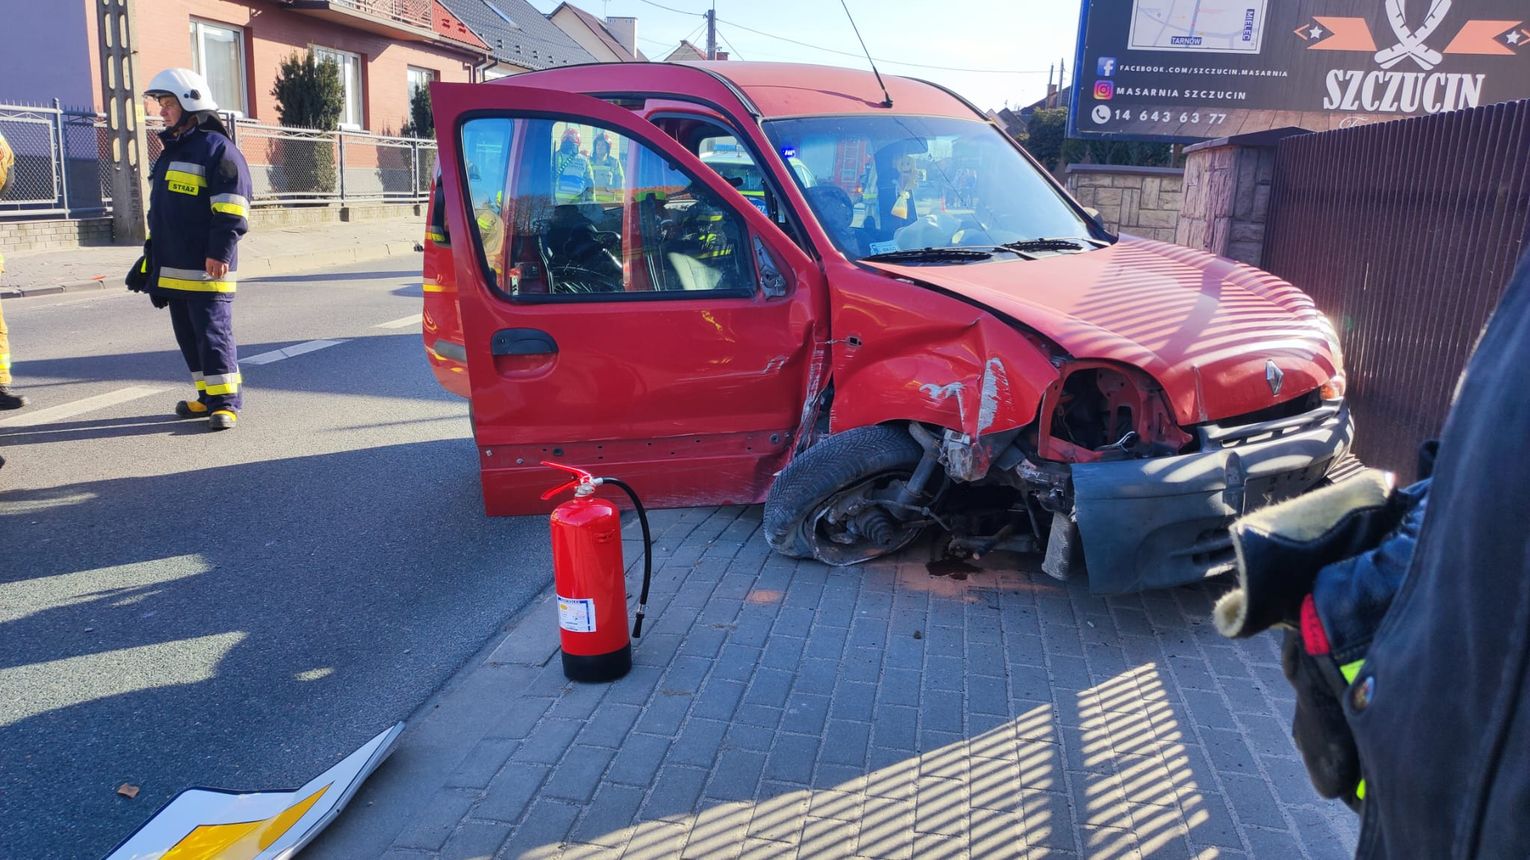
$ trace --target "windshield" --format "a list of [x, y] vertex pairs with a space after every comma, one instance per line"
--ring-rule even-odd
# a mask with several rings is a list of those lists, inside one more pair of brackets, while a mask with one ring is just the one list
[[817, 181], [810, 187], [794, 169], [815, 216], [839, 250], [851, 260], [916, 249], [1004, 245], [1044, 238], [1091, 238], [1088, 223], [998, 131], [986, 123], [948, 118], [861, 115], [768, 121], [764, 128], [777, 150], [791, 165], [804, 164]]

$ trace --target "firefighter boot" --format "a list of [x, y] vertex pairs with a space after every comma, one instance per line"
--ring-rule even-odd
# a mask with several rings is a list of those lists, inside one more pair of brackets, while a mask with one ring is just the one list
[[194, 400], [190, 401], [184, 400], [178, 402], [175, 407], [175, 414], [181, 418], [199, 418], [208, 416], [209, 412], [207, 405], [199, 400]]
[[12, 410], [19, 409], [27, 405], [28, 401], [26, 397], [12, 393], [8, 387], [4, 386], [0, 386], [0, 410]]
[[216, 431], [231, 429], [235, 427], [237, 422], [237, 415], [232, 411], [224, 409], [220, 409], [212, 413], [209, 419], [209, 430]]

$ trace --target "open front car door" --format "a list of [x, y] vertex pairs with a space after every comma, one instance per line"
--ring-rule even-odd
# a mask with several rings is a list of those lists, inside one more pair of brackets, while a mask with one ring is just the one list
[[440, 140], [440, 158], [486, 510], [492, 516], [546, 511], [539, 492], [557, 481], [539, 462], [555, 459], [623, 479], [655, 507], [759, 502], [791, 451], [826, 348], [820, 274], [814, 261], [722, 178], [657, 128], [624, 108], [583, 95], [504, 85], [436, 84], [431, 88]]

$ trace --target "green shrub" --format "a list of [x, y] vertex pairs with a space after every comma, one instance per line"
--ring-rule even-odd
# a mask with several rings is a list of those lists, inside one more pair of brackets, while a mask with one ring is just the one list
[[[311, 51], [303, 56], [293, 53], [281, 63], [271, 95], [276, 98], [276, 107], [280, 124], [287, 127], [322, 130], [336, 130], [343, 110], [344, 92], [338, 67], [331, 61], [318, 61]], [[278, 157], [273, 162], [277, 167], [272, 183], [279, 191], [329, 193], [335, 190], [337, 181], [334, 146], [327, 140], [287, 140], [275, 141]]]

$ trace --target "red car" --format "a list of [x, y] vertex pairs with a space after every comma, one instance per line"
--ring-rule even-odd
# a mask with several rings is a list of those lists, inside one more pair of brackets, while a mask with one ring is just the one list
[[[971, 103], [932, 83], [855, 71], [813, 66], [728, 62], [604, 64], [532, 72], [488, 84], [432, 85], [441, 161], [424, 254], [424, 342], [441, 384], [471, 401], [486, 510], [491, 516], [546, 511], [538, 493], [560, 479], [538, 463], [556, 459], [628, 480], [655, 507], [765, 502], [764, 531], [774, 550], [842, 566], [893, 552], [937, 528], [950, 555], [979, 555], [998, 548], [1045, 552], [1044, 569], [1059, 578], [1086, 571], [1094, 591], [1119, 592], [1181, 584], [1231, 567], [1225, 525], [1238, 514], [1318, 485], [1352, 443], [1339, 348], [1333, 329], [1300, 290], [1256, 268], [1178, 246], [1111, 234]], [[707, 163], [728, 163], [727, 179]]]

